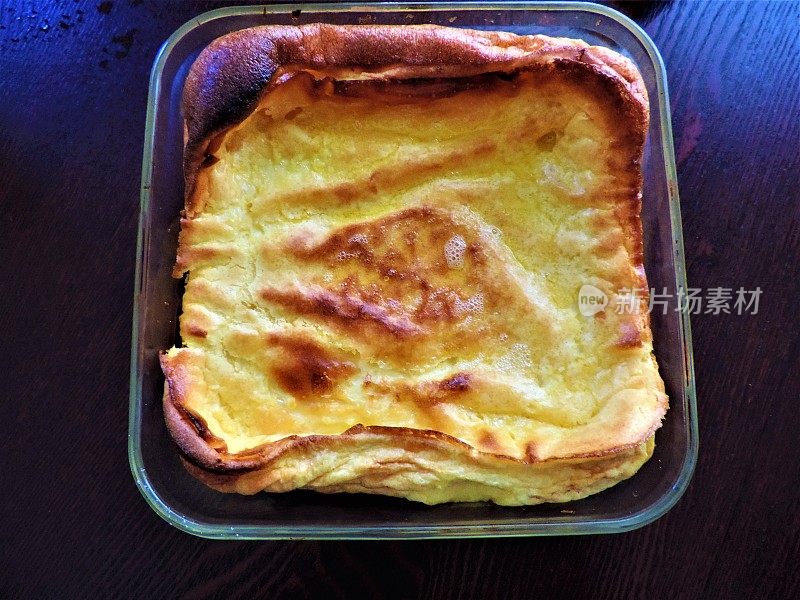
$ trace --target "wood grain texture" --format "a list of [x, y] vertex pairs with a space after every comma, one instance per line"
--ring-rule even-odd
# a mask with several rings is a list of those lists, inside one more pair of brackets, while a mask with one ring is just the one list
[[138, 192], [148, 73], [159, 44], [184, 21], [219, 4], [128, 0], [100, 2], [0, 2], [0, 338], [2, 474], [8, 489], [2, 498], [0, 596], [17, 598], [68, 597], [227, 597], [526, 598], [542, 596], [609, 598], [800, 598], [800, 444], [800, 185], [800, 70], [797, 66], [800, 7], [796, 2], [677, 2], [630, 6], [663, 53], [670, 83], [690, 286], [762, 288], [761, 310], [754, 316], [698, 315], [693, 320], [701, 434], [700, 460], [692, 484], [680, 503], [657, 523], [624, 535], [573, 538], [407, 542], [215, 542], [189, 537], [164, 523], [146, 506], [131, 478], [126, 457], [129, 353]]

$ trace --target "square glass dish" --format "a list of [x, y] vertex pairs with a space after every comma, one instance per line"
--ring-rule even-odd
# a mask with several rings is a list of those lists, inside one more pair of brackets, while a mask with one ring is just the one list
[[[677, 290], [686, 288], [681, 225], [665, 71], [660, 55], [647, 35], [631, 20], [605, 6], [558, 1], [554, 3], [314, 4], [224, 8], [203, 14], [177, 30], [159, 51], [151, 75], [144, 151], [134, 304], [129, 433], [129, 460], [136, 483], [153, 510], [176, 527], [202, 537], [270, 539], [302, 538], [361, 539], [483, 537], [609, 533], [635, 529], [656, 519], [672, 507], [686, 488], [696, 463], [698, 441], [689, 317], [675, 309]], [[344, 24], [438, 24], [450, 26], [580, 38], [592, 44], [609, 47], [631, 58], [639, 67], [649, 93], [651, 121], [644, 157], [643, 226], [649, 286], [671, 297], [666, 315], [660, 309], [651, 314], [655, 349], [671, 406], [656, 437], [655, 454], [634, 477], [598, 494], [570, 503], [513, 508], [484, 504], [451, 504], [430, 506], [393, 498], [357, 494], [328, 495], [305, 491], [247, 496], [217, 493], [187, 474], [164, 423], [161, 401], [164, 381], [158, 362], [159, 353], [176, 342], [182, 284], [171, 277], [183, 202], [181, 93], [186, 75], [197, 54], [212, 40], [231, 31], [266, 24], [298, 24], [317, 22]]]

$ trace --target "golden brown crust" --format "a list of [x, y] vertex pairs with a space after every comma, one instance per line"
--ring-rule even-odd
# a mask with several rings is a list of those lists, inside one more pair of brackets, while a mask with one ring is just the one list
[[202, 419], [185, 408], [185, 400], [188, 394], [188, 388], [203, 380], [196, 371], [197, 365], [192, 363], [187, 353], [174, 361], [167, 360], [165, 354], [159, 359], [166, 379], [163, 401], [165, 420], [172, 437], [185, 456], [204, 468], [211, 470], [229, 473], [256, 468], [262, 464], [261, 456], [253, 459], [240, 454], [234, 460], [228, 459], [225, 444], [210, 434]]
[[[491, 72], [510, 73], [519, 69], [548, 65], [586, 72], [589, 84], [605, 84], [615, 88], [629, 131], [636, 141], [644, 140], [649, 116], [649, 107], [645, 86], [635, 66], [623, 57], [607, 49], [576, 40], [543, 36], [521, 36], [504, 32], [472, 31], [433, 26], [341, 26], [313, 24], [300, 26], [268, 26], [246, 29], [223, 36], [210, 44], [195, 61], [186, 80], [183, 97], [183, 110], [186, 128], [185, 174], [187, 199], [194, 195], [197, 171], [213, 163], [213, 154], [221, 135], [229, 128], [241, 122], [254, 109], [262, 95], [278, 77], [283, 69], [306, 70], [336, 77], [353, 70], [376, 74], [379, 79], [390, 80], [429, 77], [462, 77]], [[192, 202], [187, 201], [187, 207], [191, 212]]]
[[[355, 425], [339, 435], [321, 435], [289, 436], [278, 441], [250, 449], [243, 453], [230, 454], [222, 441], [210, 434], [201, 419], [186, 408], [188, 397], [194, 391], [190, 388], [203, 381], [198, 372], [203, 366], [197, 362], [197, 357], [185, 352], [173, 360], [162, 354], [161, 363], [166, 379], [163, 402], [166, 422], [172, 436], [184, 455], [191, 463], [215, 473], [231, 475], [257, 469], [266, 469], [279, 458], [302, 449], [314, 448], [318, 449], [350, 443], [355, 447], [359, 436], [378, 434], [390, 440], [387, 445], [413, 452], [417, 448], [437, 449], [444, 448], [451, 452], [454, 446], [478, 461], [514, 462], [522, 464], [557, 463], [569, 460], [606, 457], [635, 448], [653, 436], [667, 408], [667, 396], [662, 394], [662, 410], [650, 429], [635, 432], [635, 437], [615, 446], [603, 448], [598, 444], [595, 448], [565, 456], [552, 456], [541, 459], [532, 444], [528, 444], [526, 455], [520, 458], [489, 451], [483, 452], [456, 438], [441, 431], [399, 427]], [[462, 391], [469, 383], [465, 376], [461, 375], [441, 382], [442, 393]]]
[[[270, 26], [239, 31], [219, 39], [203, 51], [192, 67], [184, 89], [186, 205], [175, 276], [209, 262], [238, 256], [235, 243], [196, 244], [191, 241], [212, 231], [220, 238], [230, 234], [218, 223], [193, 219], [202, 212], [209, 186], [207, 174], [227, 133], [255, 112], [266, 93], [293, 76], [311, 94], [326, 93], [330, 84], [338, 95], [453, 94], [464, 82], [475, 87], [485, 74], [530, 75], [533, 81], [555, 79], [579, 87], [604, 107], [605, 123], [617, 146], [607, 165], [616, 176], [613, 188], [604, 191], [614, 202], [613, 224], [621, 226], [621, 236], [608, 236], [597, 248], [611, 256], [623, 245], [636, 280], [625, 269], [618, 282], [645, 287], [640, 210], [641, 169], [639, 163], [648, 123], [648, 102], [643, 82], [633, 64], [613, 52], [574, 40], [422, 26], [418, 27], [309, 25], [300, 27]], [[446, 461], [456, 454], [463, 466], [487, 473], [525, 468], [496, 486], [510, 488], [498, 496], [484, 489], [474, 499], [491, 498], [511, 505], [581, 497], [631, 474], [652, 453], [652, 438], [668, 405], [662, 382], [653, 393], [658, 409], [639, 416], [634, 393], [623, 390], [607, 402], [615, 409], [593, 416], [601, 423], [566, 441], [528, 441], [521, 450], [510, 448], [491, 431], [485, 431], [473, 446], [438, 429], [358, 425], [336, 435], [292, 435], [233, 453], [190, 408], [193, 397], [207, 397], [203, 353], [184, 347], [160, 357], [165, 377], [164, 410], [167, 426], [195, 474], [216, 489], [246, 493], [307, 487], [327, 491], [376, 491], [428, 501], [471, 498], [458, 481], [438, 482], [442, 495], [426, 495], [405, 478], [402, 485], [385, 481], [409, 470], [425, 471], [431, 461]], [[403, 271], [403, 257], [390, 245], [391, 261], [384, 260], [376, 241], [382, 236], [410, 234], [399, 226], [446, 237], [464, 225], [436, 207], [419, 206], [358, 227], [345, 227], [322, 241], [305, 235], [285, 242], [280, 251], [303, 264], [331, 264], [343, 253], [383, 279], [381, 291], [346, 280], [341, 287], [261, 285], [254, 300], [327, 325], [357, 339], [381, 360], [403, 362], [409, 358], [400, 341], [421, 339], [414, 352], [441, 334], [457, 345], [486, 332], [467, 328], [461, 341], [452, 327], [465, 319], [459, 308], [466, 298], [436, 281], [437, 264], [420, 267], [416, 248], [410, 251], [416, 262]], [[299, 402], [317, 402], [338, 393], [357, 371], [346, 355], [298, 334], [272, 333], [264, 340], [282, 359], [265, 367], [278, 387]], [[365, 393], [381, 392], [384, 385], [400, 400], [414, 403], [434, 427], [439, 417], [438, 404], [456, 397], [468, 404], [500, 392], [475, 373], [453, 372], [437, 380], [400, 385], [364, 379]], [[339, 207], [390, 185], [495, 151], [495, 146], [484, 144], [402, 170], [376, 171], [363, 180], [302, 192], [303, 201]], [[481, 289], [481, 301], [505, 307], [514, 305], [514, 275], [499, 276], [490, 270], [503, 262], [491, 244], [471, 244], [466, 252], [477, 281], [490, 282]], [[310, 481], [309, 456], [328, 452], [360, 455], [376, 464], [358, 467], [349, 478], [335, 480], [320, 472]], [[640, 347], [651, 339], [646, 313], [621, 317], [614, 351]], [[183, 336], [203, 340], [213, 327], [202, 310], [184, 306]], [[555, 480], [552, 489], [533, 497], [512, 488], [531, 484], [538, 477]], [[413, 312], [398, 310], [392, 304], [405, 293], [419, 294], [422, 300]], [[352, 241], [367, 236], [373, 243], [368, 255]], [[385, 457], [385, 447], [401, 450], [404, 456]], [[200, 292], [213, 303], [215, 291], [208, 286]], [[350, 85], [353, 78], [369, 81], [369, 85]], [[607, 429], [615, 432], [612, 440], [604, 438]], [[196, 289], [209, 283], [196, 280]]]

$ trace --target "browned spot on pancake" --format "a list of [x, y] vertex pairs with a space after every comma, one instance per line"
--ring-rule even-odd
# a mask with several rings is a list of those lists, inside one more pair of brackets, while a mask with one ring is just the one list
[[348, 294], [321, 288], [315, 288], [307, 291], [298, 289], [282, 290], [271, 287], [265, 287], [260, 292], [260, 298], [278, 304], [296, 313], [315, 318], [324, 322], [332, 322], [336, 325], [352, 332], [356, 332], [365, 327], [375, 328], [387, 332], [396, 337], [403, 338], [423, 333], [422, 328], [412, 322], [403, 314], [393, 314], [385, 307]]
[[489, 431], [484, 430], [481, 434], [478, 440], [478, 443], [480, 447], [494, 453], [498, 453], [502, 451], [502, 448], [493, 433]]
[[416, 161], [410, 160], [404, 163], [378, 168], [362, 178], [328, 186], [305, 188], [280, 195], [275, 201], [291, 205], [344, 205], [374, 196], [380, 191], [386, 191], [398, 189], [418, 183], [433, 176], [442, 171], [454, 170], [486, 157], [495, 151], [497, 147], [493, 142], [483, 142], [470, 148], [444, 153]]
[[640, 329], [635, 323], [623, 322], [620, 326], [620, 335], [616, 341], [615, 346], [622, 348], [631, 348], [640, 347], [643, 342]]
[[369, 188], [365, 189], [360, 186], [353, 183], [346, 182], [335, 186], [330, 189], [332, 195], [342, 203], [349, 203], [356, 199], [367, 191], [371, 191]]
[[[355, 334], [359, 334], [378, 345], [386, 344], [385, 339], [376, 338], [375, 333], [388, 333], [397, 338], [446, 334], [449, 340], [460, 334], [450, 326], [466, 324], [472, 315], [495, 306], [499, 296], [508, 297], [509, 289], [486, 285], [494, 280], [488, 272], [489, 257], [480, 233], [458, 222], [444, 209], [423, 206], [409, 208], [379, 219], [340, 227], [323, 238], [315, 238], [314, 230], [304, 230], [283, 241], [283, 249], [297, 259], [323, 268], [327, 279], [317, 276], [309, 282], [289, 290], [272, 285], [262, 290], [261, 298]], [[449, 267], [445, 258], [445, 244], [457, 234], [467, 242], [462, 265], [457, 269]]]
[[[441, 209], [423, 206], [406, 209], [382, 218], [340, 227], [323, 239], [315, 241], [311, 232], [303, 231], [286, 239], [282, 246], [286, 251], [300, 260], [324, 263], [326, 267], [352, 273], [356, 262], [365, 267], [364, 271], [374, 276], [387, 277], [415, 283], [413, 289], [440, 287], [433, 284], [434, 279], [444, 282], [457, 281], [477, 288], [485, 279], [482, 272], [487, 265], [487, 254], [478, 233], [456, 222], [448, 212]], [[444, 254], [445, 243], [457, 234], [467, 242], [463, 267], [455, 270], [448, 267]]]
[[186, 330], [188, 334], [195, 337], [206, 338], [208, 334], [206, 330], [199, 326], [193, 323], [189, 323]]
[[210, 446], [219, 452], [227, 452], [227, 445], [225, 441], [211, 433], [205, 420], [200, 416], [194, 413], [181, 404], [176, 407], [183, 417], [190, 423], [197, 433], [199, 437], [205, 441]]
[[267, 339], [270, 345], [280, 350], [275, 361], [270, 367], [271, 372], [281, 387], [296, 398], [307, 399], [330, 396], [340, 382], [354, 374], [358, 370], [352, 363], [340, 359], [311, 339], [296, 335], [270, 334]]
[[539, 136], [536, 141], [537, 148], [540, 150], [549, 152], [553, 150], [557, 141], [559, 137], [559, 133], [554, 130], [551, 130], [544, 134]]
[[411, 262], [412, 254], [417, 248], [421, 230], [446, 227], [449, 231], [455, 228], [451, 218], [445, 211], [423, 206], [406, 209], [372, 221], [351, 224], [339, 228], [319, 243], [313, 244], [290, 238], [286, 246], [287, 251], [302, 259], [334, 259], [341, 258], [341, 253], [345, 252], [348, 258], [369, 259], [377, 250], [383, 255], [392, 255], [406, 263]]
[[447, 378], [439, 381], [423, 381], [418, 383], [410, 384], [402, 381], [394, 383], [389, 381], [365, 378], [362, 384], [365, 389], [369, 389], [370, 393], [382, 395], [392, 395], [398, 401], [404, 402], [408, 401], [413, 402], [423, 407], [450, 401], [471, 390], [471, 382], [472, 378], [469, 373], [457, 373]]
[[440, 382], [439, 385], [440, 390], [450, 392], [454, 392], [458, 391], [461, 392], [469, 390], [470, 388], [471, 377], [469, 373], [458, 373]]
[[370, 183], [382, 189], [395, 188], [411, 184], [435, 174], [440, 171], [462, 167], [468, 164], [472, 161], [482, 159], [494, 152], [498, 146], [491, 142], [483, 142], [465, 150], [454, 151], [447, 155], [434, 156], [427, 160], [416, 162], [409, 162], [399, 166], [386, 167], [378, 169], [371, 174], [369, 178]]
[[413, 385], [403, 382], [396, 382], [389, 380], [375, 379], [368, 376], [363, 379], [362, 386], [366, 397], [372, 399], [389, 398], [398, 403], [413, 403], [417, 409], [416, 418], [419, 424], [417, 427], [429, 428], [438, 431], [444, 431], [450, 425], [450, 421], [446, 414], [439, 410], [439, 405], [444, 399], [444, 393], [438, 389], [438, 382], [426, 382], [422, 384]]
[[287, 112], [284, 116], [284, 119], [288, 120], [292, 120], [297, 117], [297, 116], [303, 112], [303, 108], [301, 107], [295, 107]]
[[525, 446], [525, 457], [528, 462], [537, 462], [539, 459], [536, 446], [533, 442], [528, 442]]
[[425, 381], [414, 384], [401, 384], [398, 389], [398, 399], [413, 402], [421, 407], [432, 406], [445, 402], [453, 402], [459, 397], [471, 390], [471, 374], [462, 372], [454, 374], [447, 378], [439, 381]]
[[[298, 259], [323, 263], [334, 275], [339, 274], [342, 293], [349, 297], [358, 297], [364, 302], [381, 305], [391, 314], [403, 314], [408, 320], [421, 326], [433, 323], [449, 323], [466, 318], [470, 308], [469, 299], [480, 293], [481, 303], [489, 301], [483, 287], [491, 279], [484, 274], [488, 261], [481, 242], [472, 240], [477, 234], [454, 222], [452, 216], [444, 210], [424, 206], [411, 208], [377, 220], [346, 226], [338, 229], [320, 242], [309, 241], [309, 235], [298, 234], [284, 242], [284, 248]], [[457, 234], [469, 241], [466, 248], [463, 267], [455, 270], [448, 267], [444, 254], [445, 243]]]
[[467, 247], [467, 251], [473, 262], [477, 266], [485, 266], [487, 261], [485, 252], [481, 244], [477, 242], [472, 242]]

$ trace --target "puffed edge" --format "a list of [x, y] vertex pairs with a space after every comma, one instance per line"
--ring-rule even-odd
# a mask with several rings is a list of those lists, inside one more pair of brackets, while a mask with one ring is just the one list
[[299, 26], [265, 26], [240, 30], [217, 39], [204, 49], [193, 64], [185, 82], [182, 101], [185, 140], [184, 169], [187, 214], [191, 215], [198, 171], [214, 163], [214, 151], [221, 145], [225, 132], [242, 122], [256, 107], [264, 94], [281, 79], [279, 74], [294, 71], [308, 71], [335, 78], [343, 74], [368, 73], [374, 78], [392, 80], [425, 77], [462, 77], [494, 72], [507, 73], [538, 65], [576, 64], [616, 87], [621, 101], [618, 108], [631, 133], [643, 142], [649, 120], [649, 103], [645, 86], [638, 70], [630, 60], [606, 48], [589, 45], [581, 40], [459, 29], [431, 25], [409, 26], [365, 25], [343, 26], [312, 24]]
[[667, 399], [662, 387], [657, 393], [658, 406], [652, 415], [635, 414], [623, 423], [611, 422], [618, 437], [611, 446], [600, 432], [592, 432], [582, 452], [560, 455], [515, 457], [480, 451], [469, 444], [443, 432], [400, 427], [355, 425], [339, 435], [293, 435], [237, 453], [229, 453], [224, 442], [211, 433], [202, 419], [185, 407], [209, 394], [203, 375], [205, 356], [201, 350], [184, 348], [171, 355], [161, 355], [161, 365], [166, 375], [163, 403], [166, 422], [191, 474], [218, 491], [251, 494], [262, 490], [279, 492], [302, 488], [326, 492], [353, 491], [399, 496], [427, 503], [488, 500], [501, 504], [514, 505], [569, 501], [590, 495], [632, 475], [652, 454], [654, 435], [667, 409]]

